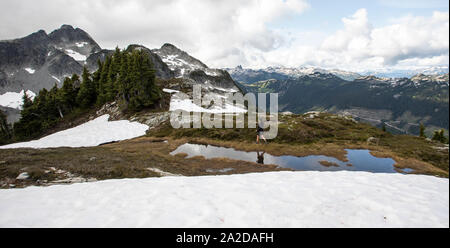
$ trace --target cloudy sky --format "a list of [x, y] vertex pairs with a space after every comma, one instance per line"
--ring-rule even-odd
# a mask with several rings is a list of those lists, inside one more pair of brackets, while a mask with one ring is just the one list
[[142, 44], [150, 48], [156, 48], [165, 43], [171, 43], [193, 55], [212, 67], [234, 67], [238, 65], [255, 68], [278, 65], [291, 67], [304, 66], [315, 66], [358, 71], [381, 68], [394, 68], [401, 69], [449, 65], [449, 11], [447, 0], [372, 0], [368, 1], [298, 0], [147, 0], [0, 0], [0, 40], [22, 37], [41, 29], [50, 32], [64, 24], [70, 24], [86, 31], [104, 48], [124, 47], [132, 43]]

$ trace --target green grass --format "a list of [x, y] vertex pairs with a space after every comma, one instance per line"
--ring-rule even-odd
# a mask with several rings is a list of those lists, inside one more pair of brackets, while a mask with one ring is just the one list
[[[268, 143], [298, 147], [319, 146], [327, 144], [334, 144], [343, 148], [357, 147], [374, 149], [382, 151], [385, 153], [391, 152], [393, 156], [398, 156], [402, 158], [410, 158], [430, 164], [448, 173], [440, 174], [448, 177], [449, 165], [449, 156], [448, 151], [435, 149], [436, 146], [442, 146], [442, 144], [434, 142], [430, 142], [422, 138], [408, 135], [394, 135], [367, 124], [354, 122], [351, 119], [331, 114], [321, 113], [317, 118], [307, 118], [307, 115], [279, 115], [280, 122], [277, 137]], [[221, 142], [236, 143], [235, 147], [240, 147], [239, 143], [245, 143], [250, 144], [255, 142], [256, 138], [256, 129], [252, 128], [234, 128], [230, 129], [222, 128], [219, 129], [215, 128], [210, 129], [204, 128], [196, 129], [192, 128], [186, 129], [183, 128], [177, 129], [172, 128], [169, 122], [160, 127], [149, 131], [147, 136], [199, 139], [209, 139], [213, 141]], [[368, 145], [367, 141], [370, 136], [379, 139], [378, 144], [372, 144]]]

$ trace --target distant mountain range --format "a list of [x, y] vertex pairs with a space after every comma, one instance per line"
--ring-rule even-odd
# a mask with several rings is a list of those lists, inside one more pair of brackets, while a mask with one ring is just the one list
[[409, 78], [418, 74], [431, 75], [440, 75], [449, 73], [448, 66], [436, 67], [432, 67], [424, 69], [402, 70], [387, 69], [371, 70], [365, 71], [360, 73], [335, 69], [325, 69], [317, 67], [298, 67], [294, 68], [286, 67], [270, 67], [258, 69], [243, 68], [241, 65], [234, 68], [225, 68], [232, 76], [236, 81], [246, 83], [252, 83], [264, 80], [273, 79], [284, 79], [317, 73], [325, 74], [329, 73], [348, 81], [352, 81], [363, 76], [373, 76], [383, 78]]
[[271, 70], [264, 70], [256, 72], [245, 73], [238, 67], [237, 70], [230, 71], [233, 78], [239, 82], [242, 88], [249, 92], [279, 93], [279, 111], [288, 111], [296, 113], [302, 113], [310, 111], [323, 111], [354, 116], [357, 119], [381, 127], [385, 125], [389, 131], [396, 133], [419, 134], [419, 123], [426, 124], [428, 135], [440, 127], [448, 130], [449, 98], [449, 74], [435, 75], [428, 75], [420, 74], [410, 78], [381, 78], [374, 76], [361, 76], [351, 81], [329, 72], [324, 73], [316, 71], [310, 73], [289, 75]]
[[409, 78], [419, 74], [430, 75], [440, 75], [449, 73], [449, 67], [447, 66], [433, 66], [435, 67], [431, 67], [420, 69], [392, 69], [386, 68], [375, 70], [369, 70], [359, 73], [362, 75], [371, 75], [379, 77], [390, 78], [402, 78], [404, 77]]

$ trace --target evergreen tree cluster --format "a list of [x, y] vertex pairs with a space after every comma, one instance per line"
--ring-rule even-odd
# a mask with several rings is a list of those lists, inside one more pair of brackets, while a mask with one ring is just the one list
[[438, 141], [442, 143], [446, 143], [447, 141], [447, 140], [444, 133], [444, 129], [440, 129], [442, 130], [438, 130], [434, 131], [434, 136], [433, 134], [432, 140]]
[[99, 63], [99, 68], [94, 77], [94, 82], [97, 88], [97, 104], [103, 104], [117, 99], [123, 108], [128, 111], [135, 112], [151, 106], [160, 99], [161, 93], [155, 84], [155, 72], [152, 67], [152, 64], [148, 55], [144, 51], [136, 50], [130, 53], [125, 51], [120, 51], [117, 47], [114, 55], [106, 58], [105, 63]]
[[15, 123], [13, 131], [16, 140], [23, 140], [33, 138], [39, 136], [44, 131], [53, 126], [66, 115], [80, 113], [94, 106], [98, 107], [108, 102], [117, 101], [124, 112], [133, 113], [152, 106], [161, 98], [161, 93], [155, 83], [155, 73], [149, 57], [145, 52], [136, 50], [132, 52], [121, 51], [117, 47], [115, 52], [112, 56], [108, 56], [104, 62], [98, 61], [98, 70], [92, 74], [84, 67], [81, 79], [75, 74], [71, 77], [66, 77], [61, 88], [58, 88], [56, 84], [49, 92], [47, 89], [42, 89], [33, 101], [25, 94], [23, 99], [24, 103], [20, 121]]

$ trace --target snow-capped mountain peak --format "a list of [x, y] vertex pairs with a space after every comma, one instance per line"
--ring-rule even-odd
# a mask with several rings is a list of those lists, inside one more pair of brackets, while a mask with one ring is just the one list
[[293, 67], [272, 66], [261, 69], [252, 69], [244, 68], [240, 66], [233, 68], [225, 68], [231, 75], [239, 77], [253, 77], [258, 78], [264, 74], [270, 74], [275, 79], [283, 79], [291, 77], [295, 77], [296, 78], [301, 76], [312, 75], [319, 73], [323, 75], [330, 74], [336, 76], [345, 80], [352, 81], [362, 75], [352, 72], [335, 69], [331, 69], [329, 70], [316, 67], [305, 66]]
[[52, 45], [59, 50], [72, 57], [77, 61], [86, 61], [87, 57], [94, 53], [99, 52], [101, 49], [99, 45], [84, 31], [78, 28], [75, 29], [70, 25], [63, 24], [61, 28], [54, 31], [49, 34], [49, 36], [52, 41]]

